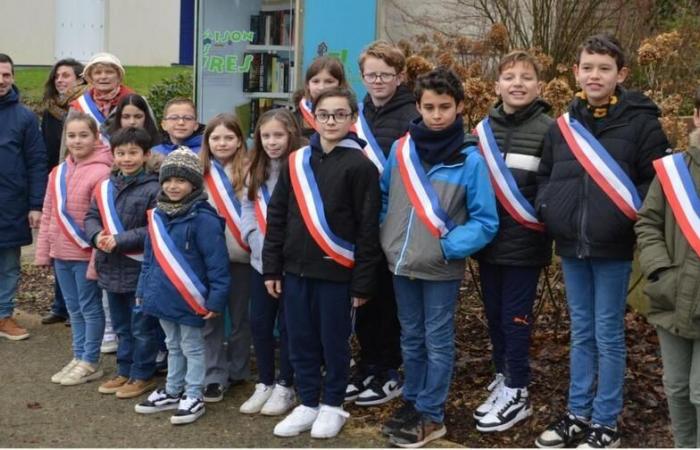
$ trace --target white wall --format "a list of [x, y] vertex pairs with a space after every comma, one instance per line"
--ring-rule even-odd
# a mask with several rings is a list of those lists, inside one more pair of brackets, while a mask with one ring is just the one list
[[1, 24], [0, 29], [0, 52], [9, 54], [17, 65], [31, 65], [52, 64], [54, 60], [53, 56], [54, 52], [55, 0], [1, 0], [0, 7]]

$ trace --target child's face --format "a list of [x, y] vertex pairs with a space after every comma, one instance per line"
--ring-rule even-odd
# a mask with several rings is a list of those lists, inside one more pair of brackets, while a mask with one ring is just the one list
[[308, 87], [311, 97], [312, 102], [317, 98], [321, 91], [330, 88], [339, 86], [339, 80], [335, 78], [325, 69], [324, 69], [318, 73], [311, 78], [308, 83]]
[[82, 120], [74, 120], [69, 122], [66, 126], [65, 136], [66, 140], [66, 146], [74, 160], [78, 161], [83, 160], [90, 156], [93, 153], [95, 144], [97, 138], [86, 122]]
[[209, 136], [208, 143], [211, 154], [216, 160], [222, 163], [228, 162], [234, 155], [241, 145], [241, 141], [234, 131], [231, 130], [222, 124], [216, 126]]
[[119, 146], [118, 146], [113, 149], [114, 155], [114, 164], [124, 175], [129, 176], [138, 173], [144, 165], [149, 156], [149, 152], [135, 144], [131, 143]]
[[144, 128], [145, 124], [145, 115], [144, 111], [133, 105], [126, 105], [122, 111], [120, 124], [122, 128], [134, 127], [135, 128]]
[[164, 181], [162, 187], [164, 192], [170, 201], [174, 202], [178, 202], [186, 197], [195, 190], [191, 182], [183, 178], [175, 177], [170, 177]]
[[616, 86], [624, 81], [627, 75], [628, 71], [626, 67], [618, 70], [615, 59], [611, 56], [606, 54], [590, 53], [585, 50], [581, 52], [579, 63], [573, 66], [576, 80], [585, 93], [589, 103], [595, 106], [607, 104], [615, 91]]
[[111, 92], [119, 86], [121, 80], [119, 71], [111, 65], [107, 64], [96, 64], [90, 71], [88, 77], [91, 82], [97, 91], [104, 92]]
[[275, 119], [271, 119], [260, 126], [260, 136], [262, 147], [270, 159], [277, 159], [281, 157], [287, 152], [289, 144], [289, 134], [283, 123]]
[[463, 102], [456, 103], [455, 98], [448, 94], [440, 94], [432, 90], [426, 90], [417, 104], [417, 108], [422, 117], [423, 121], [428, 128], [435, 131], [440, 131], [452, 125], [462, 111], [463, 107]]
[[169, 107], [161, 123], [162, 129], [167, 132], [173, 143], [181, 143], [188, 138], [193, 135], [198, 126], [196, 117], [196, 113], [192, 107], [188, 104], [174, 104]]
[[500, 74], [498, 79], [495, 84], [495, 88], [496, 94], [500, 96], [503, 102], [504, 109], [507, 113], [511, 114], [529, 105], [539, 96], [541, 89], [541, 84], [538, 79], [535, 69], [532, 65], [526, 62], [519, 61], [504, 69]]
[[[365, 58], [362, 70], [363, 83], [374, 102], [383, 104], [392, 98], [396, 91], [402, 80], [401, 75], [396, 73], [396, 69], [387, 64], [384, 60], [375, 57], [369, 56]], [[374, 78], [373, 82], [368, 80]]]
[[337, 142], [344, 138], [350, 130], [356, 118], [353, 114], [347, 98], [343, 97], [325, 97], [320, 104], [316, 105], [315, 113], [317, 128], [321, 137], [327, 141], [332, 141]]

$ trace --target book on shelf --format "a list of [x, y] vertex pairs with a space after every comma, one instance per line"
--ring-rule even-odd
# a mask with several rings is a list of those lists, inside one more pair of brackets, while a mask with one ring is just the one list
[[250, 16], [250, 29], [254, 34], [254, 38], [251, 44], [258, 45], [281, 45], [288, 46], [293, 45], [294, 39], [293, 19], [294, 13], [294, 9], [289, 10], [269, 11], [262, 11], [258, 14]]
[[280, 55], [264, 53], [250, 53], [253, 58], [249, 72], [243, 74], [243, 92], [265, 92], [278, 93], [289, 92], [292, 86], [293, 76], [293, 65], [290, 60]]

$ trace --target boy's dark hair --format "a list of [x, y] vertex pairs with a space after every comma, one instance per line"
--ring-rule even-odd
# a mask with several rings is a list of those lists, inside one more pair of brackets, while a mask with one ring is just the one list
[[431, 90], [441, 95], [446, 94], [454, 98], [456, 105], [465, 100], [465, 94], [463, 84], [455, 72], [450, 69], [441, 66], [427, 73], [420, 76], [416, 81], [414, 92], [416, 101], [420, 103], [423, 93], [427, 90]]
[[0, 63], [9, 63], [11, 67], [11, 71], [14, 76], [15, 71], [14, 70], [14, 63], [12, 59], [9, 55], [2, 53], [0, 53]]
[[585, 51], [591, 54], [602, 54], [611, 56], [616, 61], [617, 69], [619, 70], [625, 67], [625, 55], [620, 43], [614, 36], [606, 33], [602, 33], [589, 36], [578, 49], [577, 64], [580, 64], [581, 54]]
[[358, 112], [358, 103], [355, 95], [350, 89], [342, 87], [334, 87], [321, 91], [317, 98], [313, 103], [312, 108], [312, 112], [315, 113], [318, 105], [320, 104], [323, 99], [331, 97], [343, 97], [347, 99], [349, 103], [350, 108], [353, 115]]
[[152, 139], [150, 135], [146, 130], [141, 128], [130, 127], [119, 129], [110, 139], [110, 145], [113, 153], [115, 148], [120, 146], [132, 144], [141, 148], [145, 154], [148, 152], [152, 146]]

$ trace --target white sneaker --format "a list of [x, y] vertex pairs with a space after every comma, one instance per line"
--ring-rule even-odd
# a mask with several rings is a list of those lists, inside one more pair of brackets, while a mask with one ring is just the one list
[[61, 379], [60, 384], [63, 386], [70, 386], [82, 384], [101, 378], [104, 372], [100, 369], [99, 364], [92, 364], [85, 361], [80, 361], [72, 367]]
[[498, 398], [490, 411], [483, 417], [477, 421], [476, 427], [478, 431], [485, 432], [505, 431], [509, 429], [519, 422], [531, 416], [532, 410], [529, 399], [527, 388], [510, 388], [504, 385], [501, 390], [501, 394]]
[[100, 349], [101, 353], [106, 354], [112, 353], [116, 353], [118, 346], [118, 339], [116, 334], [105, 334], [102, 341]]
[[326, 405], [321, 405], [319, 413], [311, 429], [311, 437], [323, 439], [336, 437], [343, 427], [350, 414], [342, 409], [342, 407], [334, 407]]
[[497, 373], [494, 378], [488, 386], [487, 389], [490, 393], [485, 401], [480, 405], [477, 408], [473, 414], [474, 419], [478, 420], [486, 415], [490, 411], [497, 400], [500, 394], [505, 381], [505, 377], [502, 373]]
[[79, 360], [74, 358], [58, 372], [54, 374], [51, 378], [52, 383], [60, 384], [62, 379], [68, 374], [72, 368], [80, 362]]
[[241, 405], [239, 411], [244, 414], [256, 414], [260, 412], [262, 408], [271, 396], [273, 392], [273, 386], [268, 386], [262, 383], [255, 384], [255, 390], [252, 396]]
[[293, 388], [280, 385], [281, 384], [276, 384], [271, 394], [260, 410], [261, 415], [276, 416], [284, 414], [292, 408], [296, 401], [296, 396]]
[[283, 420], [276, 425], [273, 432], [274, 435], [280, 437], [289, 437], [296, 436], [303, 432], [310, 430], [319, 414], [319, 407], [313, 408], [302, 405], [299, 405]]

